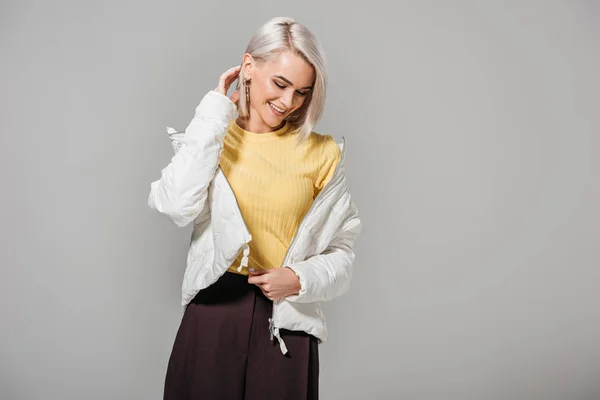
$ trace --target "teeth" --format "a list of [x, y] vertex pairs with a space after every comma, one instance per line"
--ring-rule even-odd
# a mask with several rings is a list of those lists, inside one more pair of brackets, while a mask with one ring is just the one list
[[271, 107], [272, 107], [277, 111], [281, 113], [284, 113], [285, 110], [279, 108], [275, 106], [271, 103], [269, 103]]

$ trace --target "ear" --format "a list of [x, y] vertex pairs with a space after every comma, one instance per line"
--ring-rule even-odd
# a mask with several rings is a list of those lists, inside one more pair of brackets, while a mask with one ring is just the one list
[[255, 66], [255, 61], [253, 57], [248, 53], [245, 53], [243, 57], [241, 68], [243, 73], [244, 78], [252, 78], [252, 72]]

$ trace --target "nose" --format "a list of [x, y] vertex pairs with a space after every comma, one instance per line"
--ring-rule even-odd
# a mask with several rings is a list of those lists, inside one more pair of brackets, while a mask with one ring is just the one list
[[287, 90], [283, 95], [281, 99], [282, 103], [283, 106], [287, 109], [291, 108], [293, 104], [294, 96], [294, 91], [292, 90]]

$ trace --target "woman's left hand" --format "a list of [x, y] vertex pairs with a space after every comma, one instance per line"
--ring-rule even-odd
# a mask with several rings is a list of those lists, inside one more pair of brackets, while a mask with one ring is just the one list
[[258, 269], [259, 270], [250, 269], [249, 274], [248, 283], [254, 284], [260, 288], [267, 298], [273, 301], [278, 300], [287, 296], [298, 294], [301, 288], [300, 282], [298, 277], [293, 270], [287, 267], [282, 268]]

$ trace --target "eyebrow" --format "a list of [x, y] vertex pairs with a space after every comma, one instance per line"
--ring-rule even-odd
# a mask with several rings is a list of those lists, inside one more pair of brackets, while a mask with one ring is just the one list
[[[289, 84], [291, 86], [293, 86], [293, 83], [284, 77], [280, 75], [275, 75], [274, 77], [282, 80]], [[311, 86], [307, 86], [303, 88], [301, 89], [310, 89], [313, 87]]]

